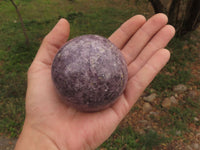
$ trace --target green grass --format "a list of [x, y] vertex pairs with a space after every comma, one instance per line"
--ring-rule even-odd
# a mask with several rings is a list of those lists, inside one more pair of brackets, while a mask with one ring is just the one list
[[[17, 137], [20, 131], [21, 131], [21, 127], [24, 119], [24, 99], [12, 98], [4, 98], [6, 99], [1, 99], [0, 109], [1, 111], [0, 128], [1, 129], [0, 131], [6, 134], [11, 136], [12, 137]], [[3, 116], [3, 120], [2, 118]]]
[[105, 148], [110, 150], [123, 149], [128, 149], [135, 150], [139, 149], [146, 150], [151, 150], [153, 147], [158, 146], [163, 143], [165, 143], [169, 141], [170, 139], [162, 135], [160, 135], [155, 131], [151, 130], [147, 130], [145, 134], [140, 134], [134, 131], [133, 128], [129, 127], [125, 128], [121, 128], [123, 129], [118, 128], [113, 134], [106, 142], [101, 145], [101, 148]]
[[120, 129], [119, 128], [115, 131], [111, 137], [103, 144], [101, 146], [102, 148], [106, 148], [110, 150], [123, 149], [123, 148], [130, 149], [135, 149], [139, 147], [139, 143], [136, 142], [136, 139], [137, 141], [139, 135], [133, 131], [134, 130], [130, 127], [126, 128]]
[[156, 131], [150, 130], [145, 134], [144, 135], [140, 135], [139, 139], [139, 143], [140, 145], [138, 149], [142, 148], [144, 150], [152, 149], [153, 147], [158, 146], [164, 143], [168, 143], [166, 142], [170, 141], [170, 139], [162, 135], [159, 135]]
[[188, 126], [190, 125], [188, 124], [194, 124], [197, 126], [199, 126], [200, 121], [195, 121], [194, 118], [199, 116], [197, 115], [200, 114], [199, 106], [200, 107], [198, 100], [191, 100], [190, 98], [186, 97], [179, 103], [179, 106], [170, 107], [168, 110], [164, 110], [169, 114], [166, 116], [162, 116], [161, 119], [161, 123], [162, 127], [167, 129], [167, 130], [171, 129], [169, 130], [173, 129], [177, 131], [188, 132], [190, 131]]
[[163, 90], [170, 89], [170, 91], [173, 87], [174, 86], [180, 84], [186, 84], [190, 79], [192, 77], [190, 67], [191, 63], [195, 61], [195, 59], [197, 56], [196, 52], [192, 52], [195, 50], [193, 48], [189, 47], [185, 49], [184, 48], [185, 45], [192, 45], [192, 41], [189, 41], [191, 43], [188, 43], [188, 39], [187, 40], [183, 40], [176, 38], [175, 38], [169, 43], [168, 48], [170, 49], [171, 53], [171, 57], [169, 62], [161, 73], [157, 76], [153, 82], [152, 81], [151, 87], [160, 92], [165, 91]]

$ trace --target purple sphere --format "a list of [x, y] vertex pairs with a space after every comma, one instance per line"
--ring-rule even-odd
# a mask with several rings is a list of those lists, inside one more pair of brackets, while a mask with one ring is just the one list
[[107, 39], [103, 37], [96, 35], [84, 35], [75, 38], [67, 42], [60, 50], [56, 55], [53, 62], [52, 67], [52, 78], [56, 88], [63, 101], [68, 104], [76, 108], [77, 110], [91, 112], [95, 111], [99, 111], [108, 107], [115, 102], [118, 97], [122, 94], [126, 86], [128, 78], [127, 68], [126, 63], [119, 49]]

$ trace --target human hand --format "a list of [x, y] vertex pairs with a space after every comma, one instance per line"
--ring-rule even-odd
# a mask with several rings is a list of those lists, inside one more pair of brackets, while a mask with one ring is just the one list
[[102, 111], [92, 113], [80, 112], [75, 109], [64, 104], [59, 98], [54, 87], [51, 77], [51, 65], [55, 56], [59, 49], [68, 39], [70, 29], [69, 24], [65, 19], [61, 19], [49, 34], [45, 37], [35, 58], [28, 71], [28, 85], [26, 99], [26, 116], [23, 129], [16, 146], [16, 150], [31, 149], [57, 149], [61, 150], [72, 149], [94, 149], [104, 142], [112, 133], [120, 122], [129, 111], [142, 93], [156, 75], [164, 66], [170, 58], [170, 52], [164, 48], [174, 35], [175, 31], [173, 27], [167, 24], [167, 17], [162, 14], [158, 14], [151, 17], [147, 22], [143, 16], [139, 15], [133, 17], [127, 21], [109, 37], [109, 40], [122, 50], [121, 51], [127, 63], [129, 78], [125, 91], [118, 99], [116, 103], [110, 107]]

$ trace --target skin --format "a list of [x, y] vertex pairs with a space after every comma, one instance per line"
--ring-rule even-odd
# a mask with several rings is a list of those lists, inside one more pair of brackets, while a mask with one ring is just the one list
[[70, 30], [69, 24], [65, 19], [61, 19], [52, 30], [44, 39], [39, 49], [37, 54], [28, 71], [28, 85], [26, 99], [26, 116], [24, 126], [21, 134], [16, 145], [15, 150], [38, 150], [42, 149], [55, 150], [68, 150], [66, 149], [78, 150], [95, 149], [107, 139], [112, 133], [120, 122], [126, 115], [135, 103], [139, 97], [156, 75], [166, 64], [170, 57], [169, 51], [164, 48], [174, 35], [175, 31], [171, 25], [167, 25], [168, 19], [164, 14], [156, 14], [146, 21], [144, 17], [140, 15], [135, 16], [131, 18], [123, 24], [108, 39], [115, 44], [121, 51], [127, 63], [129, 78], [126, 89], [115, 104], [103, 111], [92, 113], [87, 113], [79, 112], [76, 110], [63, 104], [59, 98], [54, 88], [51, 77], [51, 65], [54, 57], [59, 49], [68, 39]]

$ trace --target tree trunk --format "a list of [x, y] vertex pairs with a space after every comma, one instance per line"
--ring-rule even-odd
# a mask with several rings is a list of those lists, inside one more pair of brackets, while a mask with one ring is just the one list
[[169, 22], [171, 24], [176, 28], [177, 34], [175, 35], [181, 36], [187, 33], [196, 29], [200, 23], [200, 0], [172, 0], [170, 7], [167, 11], [167, 9], [163, 4], [161, 0], [149, 0], [151, 3], [154, 9], [155, 13], [164, 13], [168, 14]]
[[169, 22], [171, 24], [175, 26], [176, 29], [178, 26], [178, 22], [179, 24], [178, 19], [180, 8], [181, 0], [173, 0], [170, 6], [168, 14]]
[[167, 11], [165, 7], [160, 0], [149, 0], [151, 3], [154, 9], [155, 13], [165, 13], [166, 15]]
[[13, 0], [10, 0], [14, 7], [15, 7], [18, 17], [20, 21], [23, 32], [24, 35], [26, 40], [26, 44], [29, 45], [29, 40], [28, 35], [27, 35], [25, 26], [22, 18], [19, 10], [17, 6]]
[[182, 35], [188, 32], [188, 31], [192, 31], [196, 29], [200, 23], [200, 0], [192, 0], [188, 1], [186, 9], [186, 13], [184, 19], [181, 30], [179, 34]]

